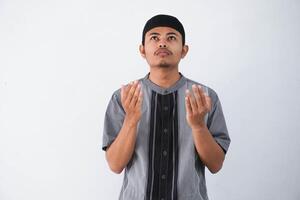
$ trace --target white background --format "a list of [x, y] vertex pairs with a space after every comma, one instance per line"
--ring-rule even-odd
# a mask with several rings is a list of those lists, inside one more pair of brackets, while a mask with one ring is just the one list
[[187, 77], [207, 85], [214, 89], [220, 97], [232, 142], [223, 167], [219, 173], [213, 175], [206, 171], [209, 197], [213, 200], [299, 200], [300, 160], [300, 122], [300, 68], [300, 0], [268, 0], [188, 1], [103, 1], [89, 0], [85, 1], [71, 0], [42, 1], [38, 0], [0, 0], [0, 200], [82, 200], [117, 199], [120, 191], [123, 175], [113, 174], [109, 169], [105, 160], [105, 154], [101, 149], [104, 112], [112, 93], [123, 84], [145, 76], [149, 69], [148, 65], [139, 54], [138, 49], [144, 24], [152, 16], [161, 13], [175, 15], [183, 24], [186, 31], [186, 40], [191, 49], [188, 55], [180, 64], [180, 71]]

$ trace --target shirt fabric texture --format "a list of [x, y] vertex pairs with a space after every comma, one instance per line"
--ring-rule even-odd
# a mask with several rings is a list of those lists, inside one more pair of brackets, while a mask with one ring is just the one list
[[[148, 74], [139, 80], [143, 94], [142, 111], [142, 115], [137, 127], [137, 133], [135, 149], [132, 157], [125, 169], [123, 183], [119, 197], [119, 200], [208, 200], [205, 176], [205, 166], [201, 161], [194, 145], [192, 131], [187, 122], [186, 118], [185, 95], [186, 89], [192, 90], [192, 84], [200, 85], [207, 95], [209, 95], [212, 101], [212, 106], [210, 112], [206, 114], [205, 121], [208, 128], [213, 137], [226, 154], [231, 141], [228, 133], [220, 101], [216, 92], [212, 89], [204, 85], [187, 78], [180, 72], [180, 78], [175, 84], [168, 88], [162, 88], [151, 81]], [[102, 149], [106, 150], [116, 137], [121, 129], [125, 116], [125, 112], [121, 103], [121, 89], [117, 89], [113, 94], [109, 102], [105, 115], [102, 145]]]

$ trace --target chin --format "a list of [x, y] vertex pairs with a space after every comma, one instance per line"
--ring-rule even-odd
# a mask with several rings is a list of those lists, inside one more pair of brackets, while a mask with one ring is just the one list
[[167, 68], [171, 67], [171, 65], [166, 63], [162, 63], [164, 64], [159, 64], [158, 67], [163, 68]]
[[167, 68], [171, 67], [171, 64], [163, 61], [159, 63], [158, 64], [157, 66], [161, 68]]

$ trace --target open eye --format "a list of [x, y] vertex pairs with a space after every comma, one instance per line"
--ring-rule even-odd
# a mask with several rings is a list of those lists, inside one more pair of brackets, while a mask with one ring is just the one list
[[151, 36], [150, 39], [150, 40], [154, 40], [157, 41], [158, 39], [158, 37], [154, 35], [155, 36]]
[[174, 36], [169, 36], [168, 39], [171, 40], [176, 40], [176, 37]]

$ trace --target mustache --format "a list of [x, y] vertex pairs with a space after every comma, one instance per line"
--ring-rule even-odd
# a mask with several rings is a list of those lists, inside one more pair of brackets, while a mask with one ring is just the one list
[[153, 53], [156, 55], [158, 55], [160, 53], [166, 53], [170, 55], [172, 55], [172, 52], [166, 48], [160, 48]]

